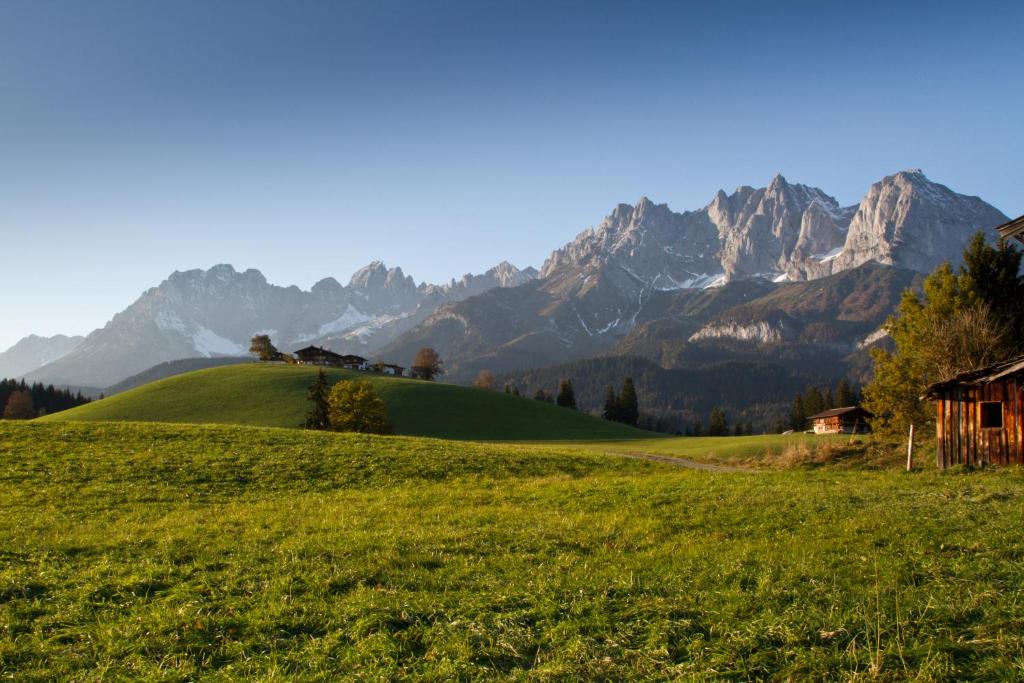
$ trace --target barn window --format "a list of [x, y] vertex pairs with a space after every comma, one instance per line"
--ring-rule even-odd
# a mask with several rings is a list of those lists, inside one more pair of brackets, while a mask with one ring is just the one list
[[981, 428], [1003, 428], [1003, 414], [1001, 402], [983, 402], [980, 404], [981, 410]]

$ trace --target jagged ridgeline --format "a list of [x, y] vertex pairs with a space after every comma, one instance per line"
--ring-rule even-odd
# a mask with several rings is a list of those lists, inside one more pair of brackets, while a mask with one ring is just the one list
[[[862, 364], [856, 355], [871, 334], [877, 343], [880, 323], [894, 306], [893, 293], [944, 260], [957, 261], [972, 233], [991, 229], [1007, 217], [977, 197], [961, 195], [914, 170], [893, 174], [872, 185], [860, 203], [844, 206], [823, 190], [776, 177], [763, 188], [741, 186], [731, 193], [720, 192], [702, 209], [678, 212], [643, 197], [636, 205], [621, 204], [601, 223], [552, 253], [539, 272], [502, 263], [481, 275], [470, 275], [443, 285], [418, 284], [401, 270], [375, 262], [355, 273], [346, 286], [328, 277], [307, 290], [271, 285], [256, 269], [239, 272], [227, 265], [175, 273], [57, 359], [38, 356], [43, 365], [20, 370], [32, 380], [79, 386], [106, 387], [158, 364], [186, 358], [245, 355], [252, 334], [269, 333], [277, 347], [286, 351], [311, 344], [407, 366], [420, 346], [433, 346], [444, 356], [451, 380], [469, 383], [482, 368], [497, 373], [526, 370], [612, 354], [637, 355], [668, 369], [736, 359], [755, 352], [763, 360], [796, 355], [843, 372]], [[791, 289], [811, 281], [821, 284], [809, 289]], [[845, 274], [866, 272], [850, 281]]]

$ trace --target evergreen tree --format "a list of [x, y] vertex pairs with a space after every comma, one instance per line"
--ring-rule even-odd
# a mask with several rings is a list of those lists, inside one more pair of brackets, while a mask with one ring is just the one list
[[822, 410], [830, 410], [836, 407], [835, 401], [834, 397], [830, 388], [826, 388], [823, 395]]
[[839, 382], [836, 389], [836, 407], [850, 407], [858, 404], [859, 398], [848, 379], [844, 377]]
[[504, 393], [507, 395], [511, 395], [511, 385], [507, 382], [504, 386]]
[[610, 384], [607, 388], [602, 414], [603, 418], [610, 421], [619, 421], [619, 401], [614, 389]]
[[631, 377], [626, 377], [624, 381], [623, 386], [618, 398], [618, 405], [619, 421], [632, 426], [636, 426], [639, 418], [638, 400], [633, 381]]
[[1020, 274], [1022, 253], [1004, 242], [995, 247], [986, 242], [984, 233], [978, 232], [972, 238], [963, 254], [963, 261], [958, 280], [963, 295], [970, 304], [984, 303], [988, 306], [997, 324], [1008, 326], [1012, 341], [1011, 353], [1024, 353], [1024, 279]]
[[307, 399], [310, 403], [310, 409], [305, 422], [305, 429], [325, 430], [330, 428], [330, 406], [328, 400], [328, 385], [325, 371], [320, 368], [314, 381], [308, 388]]
[[573, 385], [571, 379], [564, 379], [561, 383], [559, 392], [556, 401], [557, 405], [575, 410], [577, 406]]
[[797, 394], [794, 400], [790, 413], [789, 428], [795, 431], [804, 431], [806, 424], [806, 420], [808, 413], [804, 405], [803, 394]]
[[821, 392], [819, 388], [815, 386], [809, 386], [804, 393], [803, 403], [807, 418], [824, 410], [824, 400]]
[[727, 419], [724, 410], [718, 407], [714, 407], [711, 412], [706, 434], [710, 436], [727, 436], [729, 432]]
[[537, 400], [550, 403], [553, 401], [550, 396], [542, 387], [536, 391], [534, 395], [534, 399]]
[[698, 437], [703, 436], [705, 432], [703, 426], [702, 421], [698, 418], [694, 423], [692, 430], [693, 436]]

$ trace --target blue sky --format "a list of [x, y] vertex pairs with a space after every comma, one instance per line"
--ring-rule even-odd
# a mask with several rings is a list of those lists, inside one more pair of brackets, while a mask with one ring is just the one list
[[[345, 283], [353, 270], [376, 258], [401, 267], [418, 280], [441, 281], [506, 260], [538, 267], [549, 252], [606, 215], [614, 205], [647, 196], [678, 209], [702, 207], [719, 188], [766, 184], [774, 173], [821, 187], [845, 204], [857, 202], [872, 182], [900, 169], [916, 167], [960, 192], [979, 195], [1009, 215], [1024, 213], [1023, 59], [1016, 39], [1024, 25], [1024, 3], [883, 3], [315, 2], [196, 2], [7, 0], [0, 4], [0, 248], [6, 272], [0, 294], [0, 350], [27, 333], [87, 333], [173, 271], [224, 263], [261, 269], [271, 282], [305, 287], [330, 274]], [[316, 235], [320, 246], [305, 248], [304, 235]]]

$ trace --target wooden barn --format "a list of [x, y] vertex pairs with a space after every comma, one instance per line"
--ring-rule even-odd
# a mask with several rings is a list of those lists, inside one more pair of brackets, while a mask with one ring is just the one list
[[952, 465], [1009, 464], [1024, 464], [1024, 355], [1009, 361], [958, 375], [948, 380], [930, 385], [923, 396], [936, 402], [937, 466], [943, 469]]
[[298, 364], [315, 365], [341, 366], [343, 357], [341, 355], [320, 347], [313, 346], [309, 346], [293, 352]]
[[837, 434], [841, 433], [854, 434], [865, 434], [871, 431], [867, 420], [873, 415], [862, 408], [854, 406], [828, 410], [811, 416], [807, 419], [812, 421], [814, 434]]

